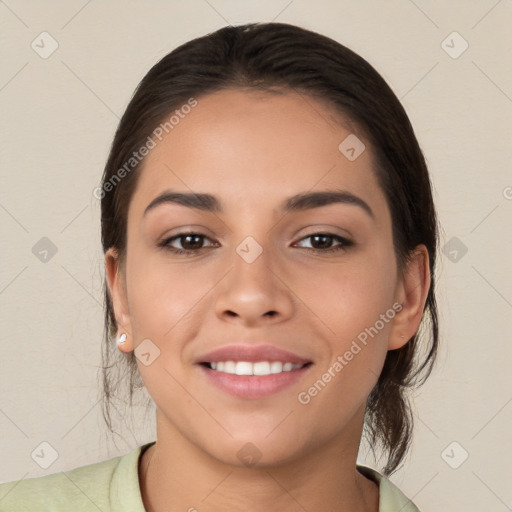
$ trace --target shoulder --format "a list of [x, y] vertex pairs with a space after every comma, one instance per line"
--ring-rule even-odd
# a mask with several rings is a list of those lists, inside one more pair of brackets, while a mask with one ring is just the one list
[[0, 485], [0, 511], [11, 512], [34, 510], [44, 510], [53, 511], [69, 509], [87, 511], [93, 507], [97, 510], [109, 510], [109, 486], [121, 457], [116, 457], [105, 461], [76, 468], [71, 470], [33, 478], [28, 478]]
[[84, 512], [95, 511], [109, 512], [114, 510], [115, 502], [118, 498], [118, 487], [129, 488], [130, 493], [139, 494], [137, 463], [142, 446], [129, 453], [100, 462], [79, 467], [70, 470], [34, 478], [28, 478], [6, 483], [0, 485], [0, 512], [21, 512], [34, 511], [56, 512], [65, 511]]
[[375, 470], [365, 466], [357, 466], [358, 471], [368, 478], [376, 482], [379, 487], [379, 512], [420, 512], [419, 510], [411, 500], [405, 496], [401, 490], [386, 477]]

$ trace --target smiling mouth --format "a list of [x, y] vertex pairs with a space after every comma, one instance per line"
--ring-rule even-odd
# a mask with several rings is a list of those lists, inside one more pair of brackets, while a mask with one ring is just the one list
[[297, 370], [310, 365], [313, 363], [298, 364], [294, 364], [290, 362], [272, 361], [260, 361], [256, 362], [242, 361], [220, 361], [216, 362], [202, 363], [202, 365], [217, 372], [242, 376], [264, 376]]

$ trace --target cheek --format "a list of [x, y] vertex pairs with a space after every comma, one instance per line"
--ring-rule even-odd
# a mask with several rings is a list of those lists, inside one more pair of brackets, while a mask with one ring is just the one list
[[362, 260], [357, 264], [324, 276], [321, 271], [310, 275], [318, 285], [309, 289], [308, 302], [317, 306], [314, 310], [321, 318], [323, 336], [319, 336], [326, 358], [322, 357], [319, 365], [298, 396], [296, 400], [308, 410], [311, 417], [331, 418], [331, 425], [323, 427], [333, 433], [339, 430], [365, 402], [378, 379], [387, 353], [389, 328], [396, 312], [393, 308], [396, 275], [392, 266], [384, 257], [380, 262], [373, 258], [370, 265]]
[[[341, 349], [347, 341], [356, 337], [361, 332], [375, 324], [383, 314], [389, 311], [393, 304], [397, 276], [393, 256], [385, 252], [378, 256], [378, 252], [371, 254], [367, 251], [354, 256], [339, 264], [312, 267], [296, 277], [296, 293], [321, 321], [328, 336], [337, 340]], [[379, 322], [380, 330], [387, 332], [388, 324], [382, 327]]]
[[188, 318], [194, 314], [195, 307], [211, 287], [206, 270], [199, 265], [194, 266], [193, 272], [187, 264], [169, 263], [162, 254], [134, 244], [130, 258], [127, 262], [127, 279], [128, 297], [132, 326], [136, 340], [151, 336], [164, 343], [166, 339], [170, 339], [188, 323]]

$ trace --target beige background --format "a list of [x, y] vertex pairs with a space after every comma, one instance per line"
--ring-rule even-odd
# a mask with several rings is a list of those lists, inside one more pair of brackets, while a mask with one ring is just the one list
[[[271, 1], [195, 0], [187, 2], [30, 1], [10, 0], [0, 3], [0, 39], [1, 172], [0, 209], [2, 262], [0, 270], [1, 355], [0, 360], [0, 482], [65, 470], [122, 454], [154, 438], [154, 418], [135, 414], [114, 443], [106, 437], [99, 404], [98, 373], [102, 327], [102, 256], [99, 234], [99, 202], [91, 195], [99, 181], [116, 125], [136, 85], [152, 65], [179, 44], [228, 24], [273, 20], [301, 25], [337, 39], [365, 57], [386, 78], [406, 108], [430, 166], [443, 231], [441, 246], [456, 237], [467, 249], [466, 255], [451, 245], [440, 256], [438, 285], [442, 327], [442, 348], [437, 369], [416, 398], [416, 436], [406, 467], [392, 478], [424, 512], [512, 509], [511, 464], [512, 387], [509, 368], [512, 360], [512, 239], [512, 159], [511, 130], [512, 108], [512, 1], [332, 1], [276, 0]], [[49, 442], [59, 456], [47, 470], [38, 466], [30, 454], [44, 442]], [[58, 42], [58, 49], [44, 60], [30, 45], [45, 30]], [[56, 253], [44, 263], [33, 254], [33, 247], [45, 236], [58, 248]], [[444, 39], [451, 48], [452, 57], [441, 47]], [[470, 47], [455, 58], [466, 40]], [[470, 456], [460, 465], [466, 451]]]

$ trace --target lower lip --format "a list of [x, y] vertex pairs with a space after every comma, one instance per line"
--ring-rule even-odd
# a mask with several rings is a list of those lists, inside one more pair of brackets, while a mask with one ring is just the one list
[[277, 393], [292, 385], [302, 378], [309, 371], [310, 365], [295, 370], [262, 376], [229, 374], [224, 372], [216, 371], [202, 365], [199, 365], [201, 369], [209, 380], [217, 387], [227, 393], [236, 397], [250, 399], [255, 399], [267, 397]]

